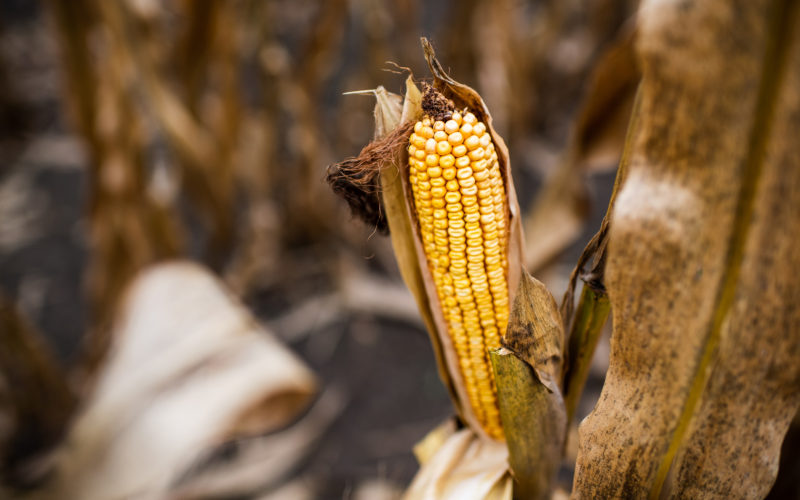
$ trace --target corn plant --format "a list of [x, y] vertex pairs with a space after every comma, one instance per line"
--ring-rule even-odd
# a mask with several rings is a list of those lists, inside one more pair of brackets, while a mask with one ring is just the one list
[[[610, 206], [601, 228], [578, 261], [559, 314], [549, 291], [520, 268], [522, 246], [508, 151], [492, 127], [491, 116], [477, 93], [447, 76], [424, 38], [423, 45], [434, 81], [422, 89], [409, 76], [405, 98], [376, 89], [377, 139], [359, 157], [329, 169], [330, 182], [387, 221], [400, 268], [426, 319], [445, 383], [450, 390], [460, 420], [473, 436], [469, 454], [448, 442], [470, 439], [441, 427], [421, 443], [418, 457], [423, 467], [406, 494], [412, 498], [549, 498], [569, 423], [573, 417], [599, 333], [609, 314], [613, 316], [610, 366], [603, 391], [592, 413], [581, 424], [572, 498], [749, 498], [766, 496], [776, 477], [781, 442], [800, 404], [797, 361], [800, 350], [800, 320], [794, 306], [800, 291], [790, 271], [800, 265], [800, 249], [796, 237], [800, 161], [791, 137], [799, 115], [800, 44], [797, 1], [763, 1], [734, 6], [723, 2], [645, 3], [641, 6], [635, 51], [642, 70]], [[579, 277], [586, 282], [576, 307], [573, 299]], [[721, 48], [727, 44], [740, 48], [734, 57]]]

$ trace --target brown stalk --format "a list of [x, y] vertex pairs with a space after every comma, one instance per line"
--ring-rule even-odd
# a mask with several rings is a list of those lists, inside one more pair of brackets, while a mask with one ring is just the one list
[[47, 455], [53, 451], [62, 439], [77, 403], [77, 399], [68, 384], [68, 380], [40, 335], [22, 317], [15, 307], [0, 295], [0, 400], [0, 414], [4, 421], [3, 430], [0, 436], [0, 452], [2, 456], [4, 483], [15, 488], [29, 488], [44, 480], [51, 470]]

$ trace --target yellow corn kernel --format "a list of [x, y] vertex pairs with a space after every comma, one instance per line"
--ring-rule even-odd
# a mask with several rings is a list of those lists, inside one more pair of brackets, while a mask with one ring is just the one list
[[486, 125], [470, 112], [463, 114], [454, 112], [448, 121], [436, 120], [426, 117], [415, 125], [409, 141], [409, 179], [423, 245], [453, 346], [458, 358], [458, 366], [472, 411], [488, 434], [499, 439], [503, 438], [492, 371], [488, 362], [488, 350], [499, 347], [500, 337], [505, 331], [510, 313], [507, 285], [507, 212], [505, 188], [496, 152]]

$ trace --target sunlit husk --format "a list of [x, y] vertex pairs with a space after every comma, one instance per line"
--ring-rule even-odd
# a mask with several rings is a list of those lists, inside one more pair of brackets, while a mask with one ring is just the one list
[[[469, 399], [459, 370], [458, 358], [451, 339], [447, 333], [447, 326], [431, 272], [427, 265], [419, 229], [413, 211], [413, 196], [407, 175], [403, 174], [407, 160], [404, 151], [398, 158], [398, 170], [387, 169], [382, 174], [383, 201], [399, 266], [406, 282], [416, 298], [429, 330], [442, 377], [450, 392], [462, 420], [482, 437], [489, 438], [468, 403]], [[508, 203], [508, 269], [507, 282], [510, 301], [512, 304], [519, 280], [523, 251], [519, 216], [520, 212], [510, 172], [508, 151], [502, 138], [493, 130], [491, 116], [481, 98], [474, 90], [451, 79], [442, 69], [428, 43], [424, 42], [426, 56], [434, 76], [434, 87], [447, 97], [453, 100], [457, 107], [467, 107], [481, 121], [486, 125], [494, 143], [505, 185]], [[421, 93], [410, 77], [409, 79], [400, 123], [415, 122], [423, 117]]]

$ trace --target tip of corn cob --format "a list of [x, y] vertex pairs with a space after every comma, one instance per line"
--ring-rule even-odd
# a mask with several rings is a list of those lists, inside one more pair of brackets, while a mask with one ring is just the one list
[[423, 113], [430, 119], [437, 121], [445, 121], [451, 118], [455, 108], [453, 101], [444, 96], [441, 92], [437, 91], [432, 85], [423, 82], [421, 83], [422, 91], [422, 105]]

